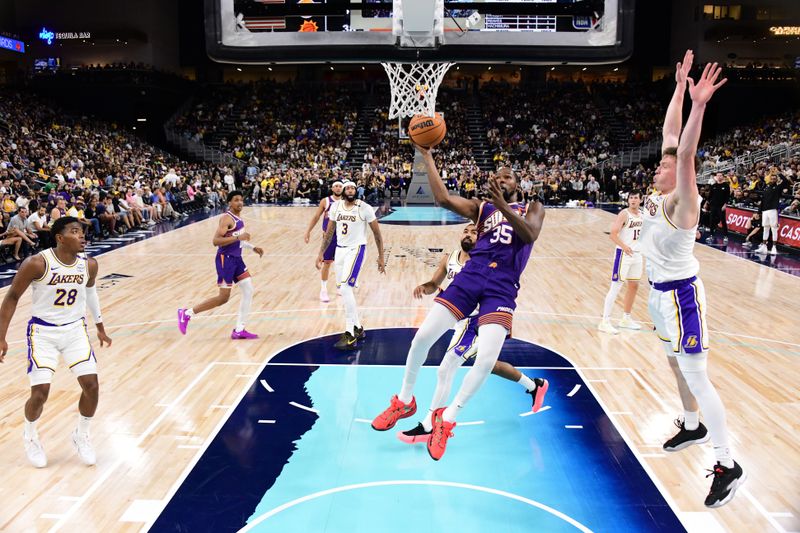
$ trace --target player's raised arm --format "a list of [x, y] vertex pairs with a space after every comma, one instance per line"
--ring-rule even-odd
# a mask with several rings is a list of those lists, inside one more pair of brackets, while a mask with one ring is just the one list
[[692, 108], [678, 146], [677, 157], [676, 188], [672, 194], [674, 209], [674, 215], [673, 219], [680, 228], [690, 228], [696, 225], [699, 212], [697, 180], [695, 161], [702, 125], [703, 118], [706, 105], [716, 90], [727, 82], [726, 77], [717, 83], [722, 69], [715, 63], [706, 66], [697, 84], [689, 77], [689, 91], [692, 102]]
[[102, 348], [104, 342], [111, 346], [112, 340], [105, 332], [103, 321], [100, 308], [100, 304], [95, 283], [99, 268], [96, 259], [90, 257], [88, 260], [88, 266], [89, 278], [86, 287], [86, 302], [96, 326], [99, 341]]
[[442, 207], [467, 218], [474, 222], [477, 222], [479, 211], [480, 202], [473, 199], [468, 199], [455, 195], [450, 195], [442, 180], [432, 155], [431, 150], [415, 144], [415, 148], [422, 155], [426, 169], [430, 186], [436, 202]]
[[324, 197], [319, 203], [318, 207], [315, 213], [310, 222], [304, 237], [304, 242], [307, 244], [310, 240], [310, 236], [312, 231], [322, 216], [325, 210], [328, 199]]
[[623, 242], [619, 237], [619, 233], [622, 229], [624, 223], [627, 218], [627, 208], [619, 213], [612, 224], [610, 231], [610, 239], [627, 255], [633, 255], [632, 249]]
[[687, 50], [682, 62], [676, 63], [676, 75], [675, 73], [676, 84], [674, 92], [666, 113], [662, 133], [662, 154], [666, 148], [674, 148], [678, 146], [682, 124], [682, 112], [685, 92], [688, 75], [691, 69], [693, 58], [693, 54], [692, 50]]
[[25, 259], [22, 263], [18, 271], [14, 277], [0, 307], [0, 364], [3, 360], [8, 348], [6, 337], [10, 322], [14, 314], [19, 300], [29, 286], [33, 281], [42, 277], [45, 273], [46, 266], [45, 260], [38, 254]]
[[220, 219], [217, 229], [213, 238], [212, 245], [220, 247], [225, 246], [241, 240], [249, 240], [249, 233], [244, 233], [238, 236], [225, 237], [227, 232], [235, 228], [235, 224], [230, 216], [223, 215]]
[[447, 274], [447, 264], [449, 255], [445, 254], [441, 259], [431, 279], [428, 281], [416, 287], [413, 292], [414, 299], [421, 299], [423, 295], [429, 295], [434, 293], [441, 285]]

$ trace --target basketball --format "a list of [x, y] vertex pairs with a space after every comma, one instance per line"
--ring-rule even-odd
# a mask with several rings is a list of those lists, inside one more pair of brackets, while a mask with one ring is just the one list
[[420, 146], [427, 148], [433, 147], [441, 143], [445, 136], [447, 130], [445, 122], [441, 114], [436, 113], [434, 117], [420, 115], [416, 115], [411, 119], [408, 129], [408, 134], [412, 141]]

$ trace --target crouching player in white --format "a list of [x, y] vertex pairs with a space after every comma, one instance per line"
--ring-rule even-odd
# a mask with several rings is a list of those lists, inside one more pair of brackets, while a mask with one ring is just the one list
[[56, 246], [26, 259], [15, 276], [0, 308], [0, 363], [9, 349], [6, 338], [9, 325], [20, 298], [28, 287], [32, 286], [32, 315], [27, 328], [28, 350], [28, 374], [31, 386], [31, 395], [25, 405], [24, 443], [28, 459], [37, 468], [46, 467], [47, 459], [37, 433], [36, 423], [41, 415], [50, 390], [50, 384], [60, 355], [76, 377], [82, 389], [79, 405], [78, 425], [72, 434], [72, 441], [81, 460], [88, 465], [95, 465], [96, 457], [89, 439], [89, 424], [97, 408], [99, 391], [96, 358], [91, 346], [84, 316], [87, 306], [95, 322], [101, 347], [105, 343], [111, 344], [111, 339], [105, 334], [95, 283], [98, 271], [97, 261], [84, 255], [85, 239], [82, 225], [75, 217], [61, 217], [52, 224], [51, 233]]
[[[675, 422], [680, 431], [663, 445], [665, 451], [674, 452], [711, 439], [717, 461], [712, 470], [713, 480], [704, 504], [708, 507], [718, 507], [730, 501], [745, 478], [743, 468], [732, 459], [725, 409], [707, 371], [709, 351], [704, 284], [698, 276], [699, 264], [693, 253], [702, 200], [697, 188], [696, 173], [699, 166], [696, 156], [705, 106], [715, 92], [726, 80], [717, 81], [721, 71], [716, 64], [708, 64], [697, 83], [688, 78], [692, 57], [690, 50], [676, 71], [677, 85], [665, 119], [661, 162], [654, 176], [654, 185], [659, 192], [647, 198], [644, 207], [640, 248], [647, 261], [647, 273], [652, 286], [649, 298], [650, 313], [676, 378], [685, 418]], [[687, 80], [693, 108], [681, 135], [682, 104]], [[704, 416], [707, 428], [698, 420], [700, 409]]]

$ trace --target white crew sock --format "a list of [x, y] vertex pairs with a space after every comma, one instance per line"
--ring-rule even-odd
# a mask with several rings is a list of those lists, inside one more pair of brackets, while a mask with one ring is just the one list
[[29, 421], [25, 418], [24, 429], [24, 434], [25, 438], [30, 439], [38, 438], [38, 433], [36, 427], [36, 421]]
[[193, 309], [189, 307], [185, 309], [185, 315], [191, 318], [194, 314], [194, 313]]
[[527, 392], [531, 391], [535, 389], [536, 385], [534, 381], [528, 377], [523, 373], [521, 373], [521, 376], [517, 383], [524, 387]]
[[80, 414], [79, 413], [77, 430], [79, 435], [89, 435], [89, 427], [92, 417], [86, 417]]
[[696, 430], [699, 426], [699, 411], [694, 412], [688, 411], [684, 411], [684, 425], [685, 429], [690, 430]]
[[321, 280], [321, 290], [326, 291], [327, 289], [327, 280]]

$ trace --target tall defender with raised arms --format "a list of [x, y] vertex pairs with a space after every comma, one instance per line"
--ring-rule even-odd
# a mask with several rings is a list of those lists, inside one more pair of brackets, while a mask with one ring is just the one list
[[[649, 298], [649, 308], [655, 327], [675, 376], [684, 410], [684, 420], [675, 420], [680, 431], [663, 445], [665, 451], [673, 452], [712, 439], [717, 462], [712, 471], [713, 481], [704, 505], [718, 508], [730, 501], [745, 478], [744, 470], [732, 459], [724, 406], [707, 373], [709, 343], [704, 285], [698, 276], [699, 264], [693, 253], [702, 200], [697, 187], [697, 173], [699, 162], [696, 156], [705, 108], [712, 96], [727, 80], [717, 81], [722, 70], [715, 64], [707, 64], [697, 84], [689, 76], [693, 55], [690, 49], [676, 69], [676, 88], [667, 111], [663, 131], [662, 159], [654, 177], [654, 186], [658, 192], [648, 197], [644, 205], [643, 224], [640, 246], [647, 261], [647, 273], [652, 287]], [[683, 100], [687, 81], [692, 102], [691, 113], [681, 134]], [[702, 408], [708, 429], [699, 422], [699, 412]]]

